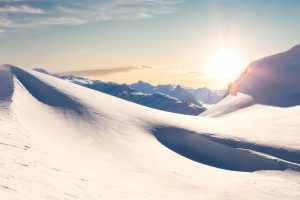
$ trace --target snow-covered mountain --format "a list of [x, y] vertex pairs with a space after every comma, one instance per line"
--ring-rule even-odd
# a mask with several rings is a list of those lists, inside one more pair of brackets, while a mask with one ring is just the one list
[[174, 199], [229, 199], [233, 198], [251, 200], [255, 197], [266, 199], [298, 199], [300, 195], [299, 184], [300, 159], [299, 120], [300, 106], [284, 108], [261, 105], [254, 105], [218, 118], [212, 118], [182, 115], [157, 110], [138, 105], [61, 79], [38, 72], [8, 65], [0, 66], [0, 174], [0, 196], [4, 199]]
[[224, 97], [227, 92], [227, 90], [212, 90], [205, 87], [201, 88], [195, 89], [187, 89], [197, 100], [206, 104], [211, 104], [209, 105], [215, 104], [221, 101]]
[[216, 116], [225, 114], [248, 107], [255, 104], [259, 104], [280, 107], [291, 107], [300, 105], [300, 45], [298, 45], [285, 52], [269, 56], [255, 61], [250, 64], [235, 82], [229, 85], [227, 97], [215, 106], [204, 112], [202, 116]]
[[[53, 75], [55, 76], [83, 86], [98, 91], [108, 94], [145, 106], [165, 111], [177, 113], [182, 114], [194, 115], [198, 115], [206, 110], [200, 103], [196, 102], [194, 103], [190, 101], [182, 101], [171, 96], [158, 92], [150, 94], [146, 93], [146, 94], [133, 89], [127, 84], [120, 84], [109, 82], [103, 82], [99, 80], [91, 80], [87, 78], [84, 78], [72, 75]], [[35, 68], [34, 70], [47, 74], [52, 75], [45, 70], [41, 68]]]
[[178, 85], [173, 85], [169, 84], [165, 85], [160, 85], [154, 86], [148, 83], [141, 81], [139, 81], [135, 83], [130, 85], [130, 87], [138, 91], [142, 92], [146, 94], [151, 94], [159, 92], [176, 98], [184, 102], [188, 101], [191, 102], [196, 105], [199, 104], [213, 104], [217, 103], [223, 98], [227, 91], [228, 90], [211, 90], [207, 88], [200, 88], [196, 89], [188, 88]]
[[253, 97], [255, 101], [261, 104], [285, 107], [300, 105], [300, 45], [298, 45], [285, 52], [270, 56], [253, 62], [249, 65], [241, 76], [233, 83], [229, 89], [230, 94], [235, 94], [239, 92], [247, 94]]

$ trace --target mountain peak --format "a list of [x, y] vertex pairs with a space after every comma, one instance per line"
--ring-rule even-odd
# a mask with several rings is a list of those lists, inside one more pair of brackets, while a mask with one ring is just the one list
[[299, 44], [295, 46], [290, 49], [290, 51], [299, 51], [300, 53], [300, 44]]
[[142, 81], [140, 79], [139, 81], [134, 84], [137, 84], [150, 85], [152, 84]]
[[174, 90], [179, 91], [183, 90], [183, 88], [179, 85], [177, 85]]
[[300, 45], [296, 45], [288, 51], [269, 56], [256, 61], [251, 63], [238, 80], [237, 80], [230, 86], [229, 90], [231, 94], [235, 94], [239, 92], [247, 94], [251, 96], [255, 99], [257, 103], [268, 105], [283, 107], [288, 107], [293, 106], [300, 105], [300, 91], [299, 87], [300, 81]]

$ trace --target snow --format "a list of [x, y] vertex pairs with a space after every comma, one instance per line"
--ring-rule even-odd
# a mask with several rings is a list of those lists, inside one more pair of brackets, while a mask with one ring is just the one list
[[[108, 94], [148, 107], [166, 111], [182, 114], [194, 115], [198, 115], [206, 110], [200, 103], [196, 102], [196, 104], [190, 101], [183, 101], [171, 96], [157, 92], [149, 94], [147, 92], [143, 93], [131, 88], [131, 86], [126, 84], [120, 84], [109, 82], [104, 82], [97, 80], [92, 80], [85, 78], [75, 76], [71, 75], [65, 76], [61, 76], [55, 75], [58, 77], [83, 86], [98, 91]], [[34, 69], [40, 71], [44, 72], [45, 74], [44, 70], [38, 69]]]
[[13, 89], [12, 84], [13, 79], [11, 73], [10, 73], [8, 68], [4, 67], [2, 68], [0, 68], [0, 86], [1, 84], [0, 91], [0, 100], [5, 101], [6, 101], [10, 100], [13, 93]]
[[298, 45], [285, 52], [269, 56], [258, 60], [251, 63], [236, 81], [228, 89], [229, 93], [222, 101], [201, 114], [201, 116], [212, 117], [219, 117], [226, 127], [220, 126], [209, 127], [214, 132], [218, 132], [223, 135], [233, 135], [233, 132], [242, 138], [256, 142], [260, 142], [280, 146], [284, 146], [293, 149], [299, 149], [299, 134], [299, 130], [300, 94], [299, 86], [300, 84], [300, 45]]
[[242, 94], [244, 93], [239, 93], [234, 96], [230, 95], [226, 96], [222, 101], [217, 104], [213, 106], [209, 107], [209, 109], [201, 114], [201, 116], [214, 117], [222, 116], [223, 115], [234, 112], [252, 105], [255, 104], [255, 100], [250, 95]]
[[[5, 88], [14, 88], [13, 92], [1, 92], [0, 109], [0, 196], [5, 199], [151, 199], [254, 199], [258, 197], [262, 199], [300, 199], [299, 152], [300, 148], [298, 115], [300, 111], [300, 106], [284, 108], [255, 104], [216, 118], [180, 115], [161, 111], [145, 107], [44, 74], [35, 71], [9, 66], [1, 66], [0, 77], [9, 80], [13, 76], [13, 81], [6, 82]], [[192, 153], [198, 153], [195, 159]], [[7, 97], [11, 100], [7, 103]]]
[[168, 85], [160, 85], [154, 86], [148, 83], [141, 81], [136, 82], [136, 83], [129, 85], [132, 88], [138, 91], [142, 92], [146, 94], [151, 94], [159, 92], [176, 98], [184, 102], [189, 101], [194, 104], [197, 105], [201, 106], [201, 104], [207, 104], [209, 105], [218, 103], [224, 96], [226, 92], [226, 90], [213, 90], [203, 87], [205, 88], [199, 88], [195, 89], [184, 87], [185, 86], [166, 84]]
[[266, 57], [262, 59], [252, 62], [246, 69], [239, 79], [235, 81], [229, 89], [231, 94], [235, 94], [239, 92], [247, 94], [251, 96], [255, 99], [257, 103], [261, 104], [274, 106], [285, 107], [295, 106], [300, 104], [300, 58], [299, 60], [300, 52], [300, 45], [294, 47], [288, 51], [274, 55]]

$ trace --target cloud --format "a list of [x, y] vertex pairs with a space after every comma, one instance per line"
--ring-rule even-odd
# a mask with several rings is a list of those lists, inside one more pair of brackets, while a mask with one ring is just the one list
[[119, 20], [138, 20], [148, 18], [152, 18], [159, 15], [174, 13], [178, 5], [185, 0], [86, 0], [88, 1], [74, 0], [47, 1], [41, 0], [0, 0], [0, 29], [5, 32], [13, 31], [17, 31], [44, 26], [59, 25], [74, 25], [91, 23], [100, 21]]
[[87, 70], [77, 71], [73, 71], [62, 73], [60, 74], [64, 75], [68, 75], [73, 74], [71, 75], [86, 76], [102, 76], [114, 74], [119, 73], [125, 73], [134, 71], [138, 70], [151, 69], [153, 68], [149, 66], [121, 66], [123, 67], [119, 67], [104, 69]]
[[42, 9], [38, 8], [34, 8], [30, 6], [26, 5], [22, 5], [20, 6], [12, 6], [0, 7], [0, 14], [14, 13], [15, 14], [19, 13], [34, 14], [42, 14], [45, 12]]

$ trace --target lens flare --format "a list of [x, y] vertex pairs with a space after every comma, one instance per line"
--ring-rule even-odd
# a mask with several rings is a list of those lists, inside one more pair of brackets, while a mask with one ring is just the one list
[[213, 52], [210, 57], [207, 66], [207, 73], [210, 78], [217, 79], [230, 82], [237, 78], [246, 66], [244, 61], [242, 57], [239, 53], [239, 52], [231, 48], [225, 47], [221, 47]]

